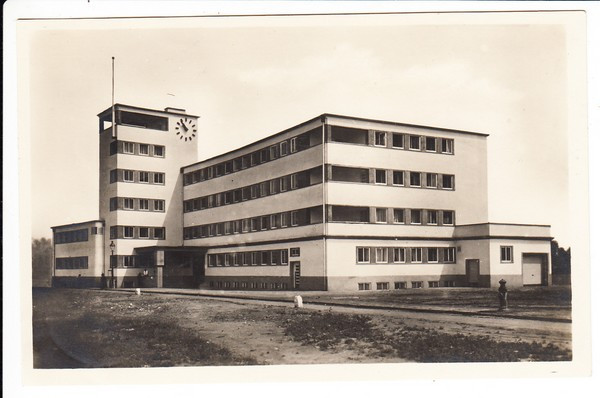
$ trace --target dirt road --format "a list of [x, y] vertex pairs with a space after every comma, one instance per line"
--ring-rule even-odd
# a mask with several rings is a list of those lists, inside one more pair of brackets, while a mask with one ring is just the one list
[[38, 368], [174, 366], [282, 364], [370, 363], [418, 361], [427, 362], [450, 361], [547, 360], [568, 360], [570, 356], [571, 324], [500, 318], [436, 314], [423, 314], [412, 312], [307, 305], [302, 309], [294, 309], [292, 304], [241, 300], [144, 294], [140, 296], [121, 292], [47, 289], [34, 291], [34, 366]]

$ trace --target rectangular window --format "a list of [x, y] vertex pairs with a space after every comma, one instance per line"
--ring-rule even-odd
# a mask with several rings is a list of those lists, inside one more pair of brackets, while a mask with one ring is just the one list
[[449, 154], [453, 154], [453, 139], [441, 139], [441, 149], [442, 153]]
[[409, 149], [414, 150], [419, 150], [421, 149], [420, 140], [420, 136], [416, 136], [412, 135], [409, 138]]
[[140, 171], [139, 174], [139, 182], [144, 183], [148, 183], [149, 181], [149, 173], [144, 171]]
[[295, 137], [290, 140], [290, 153], [294, 153], [297, 152], [297, 137]]
[[118, 199], [115, 197], [111, 198], [110, 197], [109, 204], [109, 209], [110, 211], [114, 211], [117, 210], [118, 206]]
[[259, 194], [259, 185], [252, 185], [251, 188], [251, 198], [257, 198]]
[[242, 233], [245, 233], [249, 231], [249, 227], [250, 227], [248, 219], [242, 219]]
[[123, 227], [123, 234], [124, 238], [133, 238], [134, 236], [134, 228], [130, 226], [127, 226]]
[[410, 219], [411, 224], [422, 224], [422, 213], [420, 209], [412, 209], [411, 212], [411, 221]]
[[437, 174], [433, 173], [427, 173], [426, 176], [426, 186], [429, 188], [437, 188]]
[[288, 177], [286, 176], [280, 178], [280, 192], [284, 192], [288, 190]]
[[134, 143], [130, 142], [123, 142], [123, 153], [128, 154], [134, 154], [134, 147], [135, 147]]
[[501, 262], [507, 262], [511, 263], [514, 261], [513, 258], [513, 246], [502, 246], [500, 247], [501, 253]]
[[225, 174], [228, 174], [232, 172], [233, 170], [233, 161], [229, 161], [225, 163]]
[[232, 232], [231, 221], [230, 223], [229, 221], [224, 223], [224, 234], [227, 235], [231, 234]]
[[131, 170], [123, 170], [123, 180], [126, 182], [133, 182], [134, 180], [134, 172]]
[[411, 255], [411, 262], [414, 263], [421, 263], [422, 261], [422, 248], [412, 248], [410, 249]]
[[454, 246], [449, 248], [443, 248], [442, 251], [442, 261], [446, 263], [455, 263], [455, 250]]
[[267, 230], [269, 227], [269, 217], [267, 216], [262, 216], [260, 219], [260, 229], [263, 230]]
[[402, 134], [398, 134], [394, 133], [393, 135], [392, 146], [394, 148], [404, 148], [404, 135]]
[[139, 209], [142, 210], [149, 210], [149, 200], [147, 199], [139, 199]]
[[84, 257], [74, 257], [56, 258], [56, 269], [88, 269], [88, 257], [86, 256]]
[[447, 280], [443, 282], [443, 286], [446, 287], [455, 287], [455, 281], [451, 280]]
[[439, 286], [439, 281], [429, 281], [428, 284], [429, 288], [438, 288]]
[[149, 155], [149, 145], [147, 144], [139, 144], [139, 154], [142, 155]]
[[384, 147], [386, 146], [386, 133], [384, 132], [375, 132], [375, 143], [374, 141], [375, 146], [379, 146]]
[[393, 185], [399, 186], [403, 186], [404, 184], [404, 172], [402, 171], [398, 171], [394, 170], [393, 173]]
[[268, 265], [270, 262], [270, 252], [268, 251], [259, 252], [261, 253], [261, 265]]
[[266, 182], [262, 182], [261, 184], [260, 182], [260, 196], [262, 197], [267, 196], [268, 192], [268, 185]]
[[149, 228], [147, 227], [140, 227], [139, 230], [139, 238], [142, 239], [148, 239], [149, 237]]
[[251, 231], [257, 231], [259, 227], [259, 222], [261, 221], [257, 218], [252, 218], [251, 221]]
[[260, 151], [260, 163], [263, 163], [268, 161], [269, 153], [268, 149], [265, 148]]
[[427, 213], [427, 224], [433, 225], [437, 225], [438, 223], [437, 211], [435, 210], [428, 210]]
[[242, 264], [243, 266], [247, 266], [251, 264], [251, 253], [249, 252], [240, 253], [242, 254]]
[[394, 223], [396, 223], [400, 224], [405, 223], [404, 216], [404, 209], [395, 209], [393, 210], [394, 216]]
[[389, 290], [389, 282], [377, 282], [376, 285], [377, 290]]
[[280, 156], [286, 156], [288, 152], [288, 148], [287, 141], [282, 141], [284, 142], [281, 142], [279, 147], [280, 149]]
[[274, 215], [270, 215], [270, 228], [273, 229], [278, 228], [279, 225], [278, 224], [279, 218], [277, 214], [272, 214]]
[[443, 215], [442, 220], [443, 225], [453, 225], [454, 223], [454, 212], [452, 211], [443, 211]]
[[269, 149], [269, 158], [270, 160], [274, 160], [277, 159], [278, 155], [278, 146], [276, 145], [272, 145]]
[[130, 267], [134, 267], [135, 265], [135, 257], [133, 256], [123, 256], [123, 267], [129, 268]]
[[288, 263], [288, 252], [285, 248], [283, 251], [282, 249], [280, 253], [281, 259], [281, 264], [284, 265]]
[[272, 195], [277, 193], [278, 180], [273, 180], [269, 181], [269, 193]]
[[114, 170], [110, 170], [110, 175], [109, 179], [110, 183], [114, 183], [117, 182], [117, 170], [113, 169]]
[[357, 250], [357, 263], [369, 263], [370, 261], [370, 248], [366, 247], [358, 247]]
[[419, 172], [411, 172], [410, 175], [410, 186], [413, 187], [420, 187], [421, 185], [421, 173]]
[[377, 263], [387, 263], [388, 261], [388, 248], [384, 248], [378, 247], [379, 248], [375, 248], [376, 262]]
[[300, 255], [300, 248], [296, 247], [294, 248], [290, 248], [290, 257], [299, 257]]
[[419, 281], [420, 282], [411, 282], [411, 287], [414, 288], [422, 288], [423, 286], [423, 282]]
[[283, 212], [285, 213], [281, 213], [281, 227], [284, 228], [289, 226], [289, 213], [287, 212]]
[[378, 184], [386, 184], [387, 182], [386, 174], [386, 170], [378, 169], [376, 169], [375, 172], [375, 183]]
[[452, 175], [442, 175], [442, 188], [445, 189], [453, 189], [454, 187], [454, 176]]
[[425, 146], [426, 151], [433, 152], [437, 151], [436, 150], [436, 138], [434, 137], [426, 137], [425, 140]]
[[154, 211], [164, 211], [164, 200], [154, 200]]
[[154, 174], [154, 183], [157, 184], [164, 184], [164, 173], [160, 173], [156, 172]]
[[367, 290], [371, 290], [371, 284], [369, 283], [358, 283], [358, 290], [363, 291]]
[[386, 223], [387, 221], [387, 209], [385, 208], [376, 208], [376, 222], [379, 223]]
[[164, 146], [154, 145], [154, 156], [159, 157], [164, 157]]
[[394, 288], [397, 289], [406, 289], [407, 287], [407, 283], [405, 282], [395, 282], [394, 284]]
[[405, 248], [393, 248], [393, 262], [396, 263], [405, 263], [406, 261], [405, 254]]
[[251, 255], [251, 264], [254, 265], [258, 265], [260, 261], [260, 252], [252, 252]]
[[298, 187], [298, 175], [296, 174], [292, 174], [290, 177], [290, 188], [293, 189], [297, 189]]
[[428, 248], [427, 251], [427, 262], [432, 263], [437, 263], [438, 261], [438, 252], [437, 248]]
[[296, 226], [299, 224], [299, 220], [298, 215], [299, 217], [299, 212], [297, 211], [292, 211], [290, 215], [291, 221], [291, 226]]
[[134, 208], [134, 199], [132, 198], [124, 198], [123, 201], [123, 208], [126, 210], [133, 210]]
[[164, 228], [154, 228], [154, 233], [153, 235], [155, 239], [159, 239], [160, 240], [165, 239], [165, 235]]

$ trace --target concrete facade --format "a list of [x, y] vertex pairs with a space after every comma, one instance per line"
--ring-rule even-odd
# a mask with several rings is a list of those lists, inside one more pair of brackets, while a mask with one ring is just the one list
[[[466, 286], [495, 287], [502, 277], [512, 286], [551, 284], [550, 227], [545, 225], [488, 223], [487, 138], [485, 134], [326, 114], [225, 154], [197, 162], [196, 141], [181, 138], [196, 121], [196, 117], [174, 109], [158, 111], [117, 104], [116, 134], [108, 123], [112, 118], [112, 108], [100, 113], [100, 218], [105, 224], [105, 238], [98, 249], [105, 265], [113, 262], [118, 286], [131, 286], [142, 271], [146, 286], [173, 286], [247, 290], [330, 290], [343, 291]], [[144, 209], [139, 199], [163, 201], [163, 210]], [[149, 236], [145, 228], [163, 228], [164, 237]], [[161, 183], [147, 182], [157, 173], [164, 175]], [[154, 157], [155, 146], [163, 147]]]

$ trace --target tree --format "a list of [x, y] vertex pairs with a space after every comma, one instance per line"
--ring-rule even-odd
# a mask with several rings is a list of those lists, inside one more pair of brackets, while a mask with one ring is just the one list
[[571, 249], [569, 248], [565, 250], [564, 248], [560, 247], [557, 241], [553, 240], [551, 243], [552, 267], [553, 281], [559, 282], [561, 284], [565, 283], [561, 281], [570, 281], [571, 269]]
[[32, 239], [32, 285], [35, 287], [51, 287], [53, 255], [52, 239], [41, 238], [41, 239]]

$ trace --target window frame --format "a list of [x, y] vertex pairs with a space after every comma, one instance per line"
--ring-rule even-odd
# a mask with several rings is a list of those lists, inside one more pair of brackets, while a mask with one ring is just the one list
[[[400, 149], [404, 149], [405, 148], [404, 139], [404, 135], [406, 134], [400, 133], [392, 133], [392, 148]], [[401, 145], [399, 146], [398, 146], [394, 144], [396, 136], [397, 138], [398, 136], [400, 137], [400, 141]]]
[[[437, 146], [437, 137], [425, 136], [425, 151], [428, 152], [433, 153], [431, 152], [436, 152]], [[433, 140], [433, 149], [429, 149], [428, 145], [429, 147], [430, 140]]]
[[[369, 264], [370, 262], [370, 247], [357, 247], [356, 256], [356, 260], [357, 264]], [[361, 260], [362, 257], [362, 262]]]
[[[387, 170], [383, 169], [375, 169], [374, 174], [375, 174], [374, 178], [376, 186], [377, 185], [387, 185]], [[383, 181], [381, 182], [378, 177], [380, 176], [381, 174], [383, 177]]]
[[[412, 187], [422, 187], [422, 182], [421, 173], [419, 172], [412, 172], [412, 170], [409, 174], [409, 186]], [[417, 176], [418, 178], [418, 182], [417, 184], [413, 184], [413, 176]]]
[[375, 250], [375, 263], [380, 264], [387, 264], [389, 260], [389, 252], [387, 247], [376, 247]]
[[[387, 208], [375, 208], [375, 222], [381, 224], [386, 224], [387, 222]], [[383, 218], [381, 219], [380, 220], [380, 215], [383, 215]]]
[[[408, 149], [412, 151], [421, 151], [421, 136], [417, 135], [409, 135], [409, 147]], [[413, 139], [416, 138], [418, 143], [417, 147], [413, 147]]]
[[[511, 246], [505, 245], [501, 245], [500, 248], [500, 262], [503, 263], [514, 263], [514, 246], [510, 245]], [[507, 254], [508, 259], [505, 259], [505, 254]]]
[[[386, 147], [387, 145], [387, 133], [382, 131], [375, 131], [374, 134], [374, 143], [373, 141], [374, 146], [379, 147]], [[380, 137], [383, 137], [383, 143], [380, 143]]]

